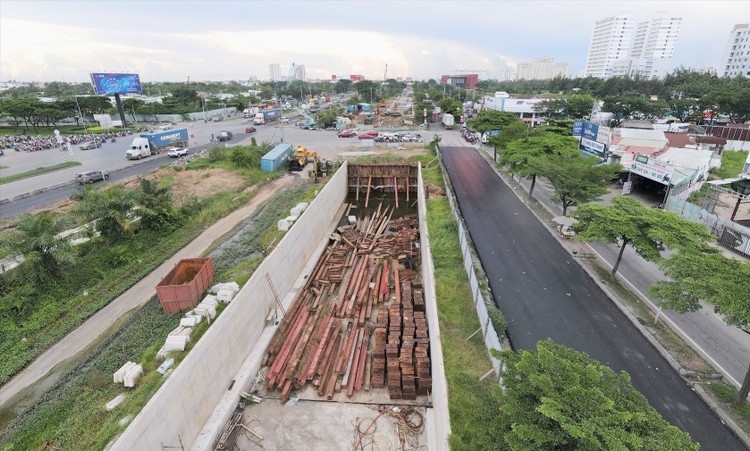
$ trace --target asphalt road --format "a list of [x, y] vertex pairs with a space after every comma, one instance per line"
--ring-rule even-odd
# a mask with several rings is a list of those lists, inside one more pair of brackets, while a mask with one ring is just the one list
[[586, 353], [616, 371], [625, 370], [630, 374], [633, 384], [668, 421], [685, 431], [705, 449], [718, 450], [745, 449], [741, 443], [669, 365], [585, 272], [559, 244], [472, 147], [441, 147], [445, 164], [455, 189], [460, 208], [488, 278], [495, 302], [507, 317], [509, 337], [514, 349], [535, 349], [537, 341], [549, 338], [556, 342]]
[[[681, 314], [671, 311], [663, 311], [660, 315], [660, 321], [668, 321], [672, 330], [678, 330], [685, 340], [728, 379], [734, 385], [739, 388], [750, 363], [750, 335], [736, 327], [727, 325], [710, 307], [704, 307], [696, 312]], [[618, 273], [620, 278], [645, 301], [652, 303], [655, 311], [657, 302], [645, 296], [650, 286], [659, 281], [667, 279], [656, 263], [646, 261], [633, 250], [632, 246], [627, 246]], [[550, 200], [552, 190], [544, 182], [538, 180], [534, 192], [534, 198], [543, 204], [552, 214], [561, 215], [563, 210], [558, 203]], [[615, 262], [620, 246], [595, 241], [588, 246], [611, 266]], [[527, 191], [531, 181], [523, 179], [519, 182]], [[603, 197], [602, 202], [607, 203], [611, 195]], [[725, 251], [730, 256], [736, 258], [736, 254]], [[569, 213], [576, 208], [571, 206]]]

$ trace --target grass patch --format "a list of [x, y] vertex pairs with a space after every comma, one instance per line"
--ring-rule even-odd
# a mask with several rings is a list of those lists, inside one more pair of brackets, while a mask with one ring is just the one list
[[711, 383], [709, 384], [704, 384], [713, 394], [725, 404], [725, 407], [731, 408], [735, 412], [744, 420], [750, 423], [750, 404], [746, 401], [740, 404], [735, 403], [738, 391], [735, 388], [722, 383]]
[[0, 184], [4, 184], [27, 178], [68, 168], [82, 165], [82, 163], [75, 161], [68, 162], [65, 162], [50, 166], [40, 167], [33, 170], [7, 176], [0, 177]]
[[712, 171], [719, 179], [736, 178], [742, 171], [744, 164], [747, 160], [748, 155], [748, 151], [729, 151], [725, 150], [722, 154], [721, 163], [720, 167]]
[[460, 246], [457, 234], [457, 224], [453, 216], [447, 198], [429, 200], [427, 220], [430, 236], [430, 243], [435, 271], [437, 300], [441, 333], [441, 343], [445, 361], [445, 367], [449, 393], [449, 410], [452, 433], [449, 441], [452, 450], [494, 449], [502, 440], [495, 425], [499, 410], [499, 405], [493, 391], [497, 386], [494, 382], [478, 380], [492, 368], [481, 334], [476, 334], [470, 340], [465, 339], [481, 327], [474, 308], [468, 277], [463, 267]]

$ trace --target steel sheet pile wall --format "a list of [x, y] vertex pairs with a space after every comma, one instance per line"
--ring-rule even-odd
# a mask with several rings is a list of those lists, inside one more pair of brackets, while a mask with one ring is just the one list
[[[186, 449], [191, 446], [219, 401], [228, 390], [243, 361], [253, 349], [265, 326], [265, 321], [274, 305], [274, 293], [269, 284], [268, 277], [277, 293], [282, 295], [290, 291], [294, 282], [326, 233], [347, 193], [346, 164], [344, 164], [328, 183], [274, 250], [260, 265], [232, 302], [196, 345], [113, 446], [113, 450], [159, 450], [164, 445], [179, 447], [180, 440]], [[231, 386], [236, 398], [239, 402], [240, 387]]]
[[434, 270], [430, 247], [429, 234], [427, 223], [427, 209], [422, 172], [420, 163], [418, 179], [418, 206], [419, 226], [421, 239], [422, 277], [423, 291], [426, 305], [427, 319], [430, 330], [430, 342], [432, 362], [433, 386], [432, 396], [433, 408], [426, 411], [426, 435], [429, 450], [449, 450], [448, 439], [451, 432], [449, 418], [447, 380], [445, 378], [444, 362], [443, 358], [436, 300]]

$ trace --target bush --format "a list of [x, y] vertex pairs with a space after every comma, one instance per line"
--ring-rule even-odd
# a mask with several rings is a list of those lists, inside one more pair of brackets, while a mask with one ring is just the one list
[[502, 313], [495, 305], [487, 304], [486, 306], [493, 328], [498, 336], [499, 337], [504, 336], [507, 329], [507, 321]]

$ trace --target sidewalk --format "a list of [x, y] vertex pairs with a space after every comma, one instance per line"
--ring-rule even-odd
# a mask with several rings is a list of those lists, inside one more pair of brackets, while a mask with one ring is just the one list
[[[648, 288], [659, 280], [668, 280], [656, 264], [645, 260], [636, 253], [630, 245], [625, 250], [618, 272], [618, 278], [642, 300], [654, 313], [654, 318], [666, 323], [733, 385], [739, 388], [747, 370], [747, 366], [750, 361], [750, 335], [733, 326], [726, 325], [710, 306], [693, 313], [681, 314], [670, 311], [663, 311], [657, 306], [655, 301], [647, 296]], [[587, 244], [572, 240], [565, 242], [565, 246], [580, 253], [593, 253], [610, 269], [616, 260], [619, 250], [619, 246], [602, 243], [593, 243]], [[554, 216], [562, 216], [562, 209], [560, 205], [551, 201], [552, 189], [542, 180], [537, 180], [533, 196], [549, 212]], [[522, 197], [527, 197], [530, 181], [514, 176], [514, 183], [525, 191]], [[603, 198], [603, 203], [619, 194], [618, 190], [614, 189]], [[492, 163], [492, 151], [481, 149], [480, 152]], [[508, 175], [500, 174], [507, 181]], [[569, 213], [575, 208], [569, 208]]]
[[292, 185], [297, 177], [287, 175], [264, 186], [257, 191], [248, 204], [220, 220], [206, 230], [193, 241], [167, 260], [151, 273], [95, 314], [53, 346], [45, 351], [18, 374], [0, 388], [0, 409], [9, 407], [15, 397], [34, 384], [42, 383], [48, 386], [62, 376], [61, 372], [55, 371], [75, 359], [91, 345], [126, 313], [143, 305], [155, 295], [155, 287], [161, 279], [180, 259], [193, 257], [201, 255], [212, 246], [215, 241], [231, 231], [240, 222], [254, 214], [260, 205], [272, 197], [278, 190]]

